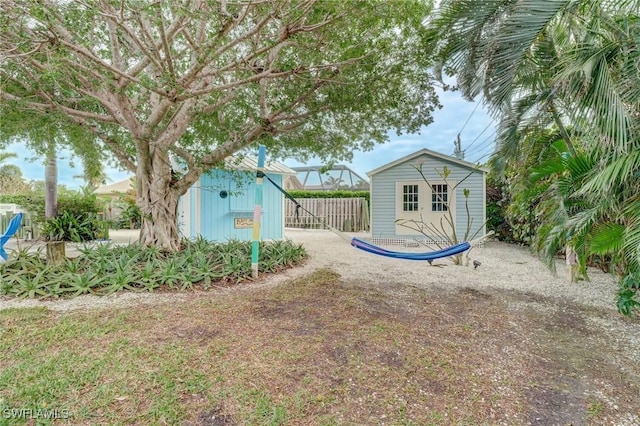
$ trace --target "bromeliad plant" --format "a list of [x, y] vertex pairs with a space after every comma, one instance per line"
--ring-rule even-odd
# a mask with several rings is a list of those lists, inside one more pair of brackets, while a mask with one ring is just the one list
[[[194, 241], [183, 241], [183, 250], [176, 253], [168, 253], [157, 248], [138, 245], [118, 246], [106, 244], [81, 249], [81, 255], [54, 266], [48, 265], [41, 252], [20, 251], [17, 256], [0, 266], [0, 295], [26, 298], [71, 297], [87, 294], [104, 295], [124, 291], [152, 291], [161, 287], [168, 290], [179, 291], [195, 288], [210, 289], [215, 283], [234, 284], [251, 278], [250, 256], [252, 245], [248, 242], [234, 240], [226, 243], [212, 243], [200, 238]], [[288, 240], [261, 244], [260, 270], [264, 272], [274, 272], [300, 263], [307, 255], [303, 247]]]
[[67, 211], [53, 218], [45, 220], [42, 226], [41, 233], [47, 241], [61, 241], [84, 242], [94, 240], [101, 234], [102, 230], [97, 220], [90, 215], [85, 213], [72, 213]]

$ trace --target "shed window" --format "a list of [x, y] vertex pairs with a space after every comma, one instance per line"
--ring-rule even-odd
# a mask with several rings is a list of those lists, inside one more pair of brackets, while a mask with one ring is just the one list
[[436, 184], [432, 186], [432, 211], [448, 211], [448, 188], [446, 184]]
[[418, 185], [403, 185], [403, 211], [418, 211]]

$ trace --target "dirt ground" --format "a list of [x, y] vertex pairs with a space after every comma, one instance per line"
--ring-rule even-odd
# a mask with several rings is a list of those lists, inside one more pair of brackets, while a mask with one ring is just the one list
[[[335, 424], [530, 425], [559, 426], [602, 425], [631, 426], [640, 424], [640, 364], [630, 356], [632, 349], [624, 334], [639, 327], [638, 320], [624, 320], [613, 312], [514, 290], [478, 290], [468, 286], [445, 292], [388, 282], [376, 285], [356, 280], [345, 280], [330, 269], [323, 269], [276, 287], [242, 294], [230, 293], [235, 314], [216, 317], [216, 325], [206, 322], [172, 322], [174, 333], [165, 337], [197, 341], [203, 345], [233, 337], [237, 344], [227, 346], [226, 358], [238, 363], [241, 371], [251, 371], [252, 381], [277, 401], [279, 396], [311, 392], [320, 403], [305, 405], [305, 412], [283, 424]], [[243, 424], [242, 408], [232, 399], [226, 399], [218, 406], [204, 410], [188, 425]], [[328, 415], [332, 422], [322, 422]]]
[[[81, 310], [135, 306], [140, 335], [135, 341], [152, 340], [154, 345], [183, 342], [212, 351], [223, 342], [226, 352], [213, 362], [228, 369], [214, 373], [225, 377], [225, 387], [256, 386], [294, 412], [283, 424], [348, 424], [591, 425], [640, 426], [640, 317], [624, 318], [615, 311], [615, 278], [592, 270], [590, 282], [567, 283], [560, 264], [557, 277], [524, 249], [495, 242], [473, 250], [472, 258], [483, 263], [479, 268], [454, 266], [444, 261], [433, 265], [382, 258], [358, 251], [327, 231], [291, 231], [288, 236], [304, 244], [312, 258], [303, 266], [228, 289], [180, 294], [177, 298], [167, 294], [118, 296], [97, 299], [79, 298]], [[185, 425], [253, 424], [240, 399], [228, 395], [213, 406], [201, 406]], [[289, 402], [292, 395], [306, 395], [304, 402]], [[251, 371], [251, 378], [238, 372]]]

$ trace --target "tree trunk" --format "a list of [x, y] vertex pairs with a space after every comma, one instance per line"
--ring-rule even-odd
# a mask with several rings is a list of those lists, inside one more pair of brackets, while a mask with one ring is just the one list
[[47, 261], [51, 264], [58, 264], [64, 261], [66, 257], [65, 248], [65, 241], [49, 241], [46, 243], [46, 247]]
[[149, 246], [154, 246], [172, 251], [176, 251], [180, 249], [180, 240], [177, 227], [177, 215], [178, 197], [171, 192], [155, 197], [153, 191], [147, 195], [152, 195], [149, 199], [143, 201], [144, 207], [141, 207], [142, 213], [142, 220], [139, 241], [142, 244]]
[[180, 194], [178, 190], [172, 186], [172, 171], [167, 153], [157, 149], [150, 153], [140, 155], [136, 176], [137, 204], [141, 211], [141, 227], [139, 239], [140, 243], [149, 246], [153, 246], [171, 251], [176, 251], [180, 249], [180, 240], [177, 225], [177, 215], [178, 201]]
[[57, 160], [54, 141], [50, 140], [48, 143], [47, 154], [45, 169], [45, 218], [49, 219], [54, 218], [57, 214], [57, 183], [58, 179], [57, 164]]

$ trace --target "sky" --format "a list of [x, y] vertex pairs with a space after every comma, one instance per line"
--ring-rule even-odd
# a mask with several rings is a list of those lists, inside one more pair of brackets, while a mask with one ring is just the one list
[[[452, 155], [454, 151], [454, 142], [459, 132], [461, 136], [462, 148], [465, 153], [465, 160], [474, 163], [487, 161], [494, 148], [495, 124], [480, 104], [467, 101], [458, 93], [450, 92], [440, 92], [439, 95], [443, 108], [434, 112], [434, 122], [425, 128], [418, 134], [405, 134], [399, 137], [394, 133], [389, 134], [389, 142], [378, 145], [370, 152], [354, 151], [353, 161], [345, 165], [367, 180], [367, 172], [424, 148], [448, 155]], [[44, 180], [44, 159], [31, 159], [34, 155], [21, 144], [11, 144], [4, 151], [17, 153], [19, 158], [10, 158], [3, 164], [14, 164], [20, 167], [25, 178], [29, 180]], [[60, 152], [58, 163], [58, 183], [71, 188], [79, 188], [85, 182], [79, 177], [83, 174], [80, 159], [73, 159], [69, 152]], [[131, 173], [107, 167], [106, 172], [109, 179], [106, 183], [114, 183], [129, 177]], [[301, 163], [291, 160], [282, 161], [289, 167], [323, 165], [313, 159], [306, 163]]]

